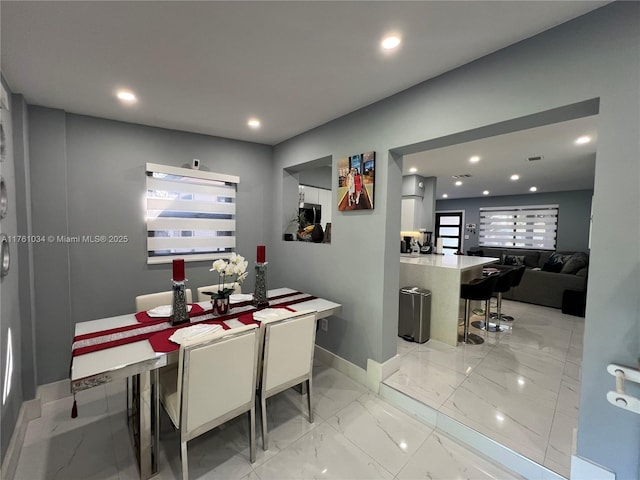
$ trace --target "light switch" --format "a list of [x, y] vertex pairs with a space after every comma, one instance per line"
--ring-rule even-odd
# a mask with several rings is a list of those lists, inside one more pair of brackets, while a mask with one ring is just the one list
[[469, 238], [469, 235], [465, 235], [464, 238], [466, 240], [470, 239]]

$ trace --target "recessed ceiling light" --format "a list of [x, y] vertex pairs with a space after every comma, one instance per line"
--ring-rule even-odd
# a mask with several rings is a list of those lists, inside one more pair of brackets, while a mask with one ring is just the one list
[[519, 178], [520, 178], [518, 174], [512, 174], [510, 178], [512, 181], [519, 180]]
[[116, 94], [117, 98], [121, 101], [125, 103], [133, 103], [137, 102], [137, 98], [135, 94], [133, 92], [126, 90], [119, 90]]
[[575, 140], [575, 144], [578, 145], [586, 144], [591, 142], [591, 137], [589, 136], [581, 136]]
[[447, 193], [443, 193], [445, 194], [442, 194], [442, 198], [448, 198], [448, 194]]
[[247, 121], [247, 125], [251, 128], [256, 129], [260, 127], [261, 125], [261, 123], [259, 119], [253, 118], [251, 118]]
[[464, 183], [463, 182], [459, 180], [455, 182], [455, 183], [456, 186], [460, 186]]
[[415, 173], [417, 172], [417, 168], [415, 167], [411, 167], [410, 169], [409, 167], [409, 172], [411, 173]]
[[484, 194], [482, 195], [489, 195], [490, 191], [486, 190], [485, 189], [482, 193]]
[[480, 158], [480, 157], [476, 155], [469, 157], [469, 162], [474, 163], [475, 163], [479, 162]]
[[395, 34], [391, 34], [384, 36], [381, 42], [381, 47], [385, 50], [392, 50], [398, 47], [401, 43], [401, 39], [399, 35]]
[[537, 187], [533, 186], [532, 185], [529, 189], [529, 191], [534, 192], [536, 192], [537, 191]]

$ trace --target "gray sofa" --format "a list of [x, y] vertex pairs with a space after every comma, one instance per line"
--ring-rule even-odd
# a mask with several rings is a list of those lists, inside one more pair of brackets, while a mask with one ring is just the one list
[[555, 252], [543, 250], [514, 249], [487, 247], [475, 247], [466, 252], [470, 255], [489, 257], [496, 257], [501, 259], [500, 265], [496, 265], [497, 268], [506, 268], [523, 264], [527, 267], [521, 281], [518, 286], [503, 294], [504, 299], [514, 300], [529, 303], [557, 308], [563, 308], [563, 297], [565, 290], [586, 293], [589, 254], [582, 252]]

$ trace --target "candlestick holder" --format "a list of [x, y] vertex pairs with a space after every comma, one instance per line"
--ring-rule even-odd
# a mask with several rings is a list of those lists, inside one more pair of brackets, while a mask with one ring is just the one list
[[189, 322], [189, 318], [187, 310], [187, 306], [185, 285], [185, 281], [176, 281], [172, 280], [173, 300], [172, 304], [171, 325], [174, 326]]
[[256, 273], [255, 291], [254, 292], [253, 305], [258, 308], [265, 307], [269, 305], [267, 297], [267, 261], [262, 263], [256, 263], [255, 267]]

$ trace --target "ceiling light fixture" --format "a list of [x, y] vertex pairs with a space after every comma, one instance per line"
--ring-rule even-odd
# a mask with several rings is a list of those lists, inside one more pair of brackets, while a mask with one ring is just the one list
[[529, 189], [530, 192], [535, 192], [537, 191], [537, 187], [533, 186], [532, 185]]
[[396, 34], [389, 34], [384, 37], [381, 42], [381, 47], [385, 50], [392, 50], [396, 48], [400, 45], [401, 41], [401, 37]]
[[116, 92], [116, 97], [122, 102], [131, 104], [137, 102], [137, 98], [135, 94], [133, 92], [126, 90], [120, 90]]
[[490, 191], [486, 190], [485, 189], [482, 193], [484, 194], [482, 195], [489, 195]]
[[417, 172], [417, 168], [415, 167], [411, 167], [410, 169], [409, 167], [409, 172], [411, 173], [415, 173]]
[[589, 136], [581, 136], [575, 140], [575, 144], [577, 145], [581, 145], [590, 143], [591, 141], [591, 137]]
[[443, 193], [445, 194], [442, 194], [442, 198], [448, 198], [448, 194], [447, 193]]
[[519, 180], [520, 176], [518, 174], [514, 174], [512, 175], [511, 175], [510, 179], [513, 181]]
[[472, 163], [476, 163], [480, 161], [480, 157], [476, 155], [469, 157], [469, 162]]
[[464, 183], [463, 182], [459, 180], [455, 182], [455, 183], [456, 186], [460, 186]]
[[261, 125], [261, 123], [259, 119], [254, 118], [250, 118], [247, 122], [247, 124], [250, 128], [255, 129], [259, 128]]

